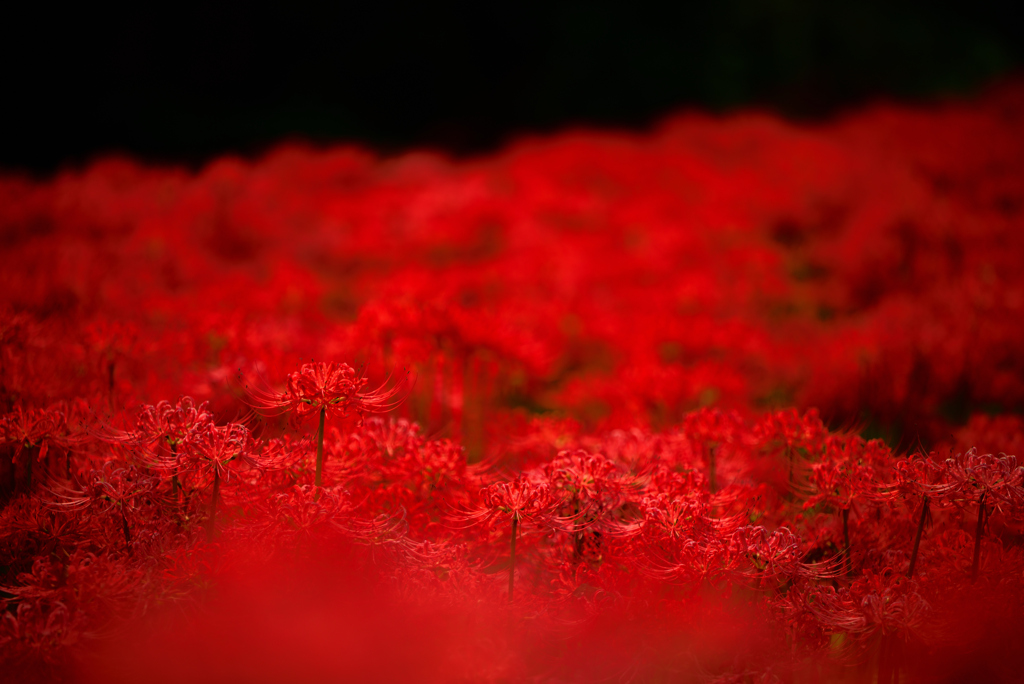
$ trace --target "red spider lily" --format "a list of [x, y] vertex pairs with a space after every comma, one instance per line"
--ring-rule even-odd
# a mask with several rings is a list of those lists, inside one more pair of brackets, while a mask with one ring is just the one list
[[467, 464], [465, 447], [450, 440], [426, 440], [418, 435], [418, 426], [402, 419], [370, 418], [358, 429], [343, 438], [335, 432], [333, 439], [325, 440], [325, 467], [334, 482], [344, 482], [346, 487], [364, 492], [363, 506], [378, 511], [404, 510], [411, 524], [428, 526], [436, 525], [446, 509], [458, 502], [465, 503], [470, 492], [480, 487], [486, 466], [479, 464]]
[[358, 376], [355, 370], [346, 363], [333, 363], [317, 362], [304, 364], [299, 370], [288, 375], [286, 392], [278, 393], [258, 390], [253, 393], [255, 409], [270, 412], [289, 412], [297, 421], [318, 413], [345, 416], [350, 412], [359, 415], [371, 413], [384, 413], [397, 407], [398, 386], [387, 390], [383, 387], [370, 391], [362, 391], [369, 381], [364, 377]]
[[601, 454], [592, 454], [582, 449], [561, 451], [556, 458], [541, 467], [547, 479], [557, 491], [562, 492], [566, 501], [579, 507], [581, 511], [592, 512], [606, 512], [613, 509], [625, 500], [625, 490], [630, 486], [639, 490], [639, 484], [635, 479], [631, 482], [625, 478], [619, 466]]
[[139, 586], [145, 574], [142, 569], [125, 567], [122, 563], [108, 555], [99, 555], [84, 549], [78, 549], [63, 558], [38, 558], [30, 571], [17, 575], [18, 584], [0, 586], [0, 590], [10, 595], [18, 609], [6, 611], [0, 621], [0, 643], [6, 655], [9, 650], [35, 651], [35, 657], [52, 655], [56, 647], [74, 644], [90, 634], [96, 635], [107, 621], [117, 617], [137, 597]]
[[753, 437], [767, 453], [780, 456], [785, 460], [787, 471], [787, 486], [791, 489], [796, 486], [807, 462], [816, 460], [823, 451], [828, 431], [822, 422], [816, 409], [811, 409], [801, 416], [794, 408], [768, 414], [754, 428]]
[[407, 491], [409, 504], [426, 503], [436, 494], [455, 484], [467, 486], [487, 467], [479, 464], [467, 465], [464, 448], [451, 440], [427, 440], [419, 435], [419, 426], [404, 419], [385, 419], [374, 417], [365, 421], [362, 427], [349, 435], [347, 441], [337, 440], [332, 451], [332, 462], [342, 462], [341, 470], [347, 475], [359, 479], [364, 486]]
[[632, 491], [640, 491], [640, 482], [635, 478], [629, 479], [617, 464], [599, 454], [591, 454], [584, 450], [567, 450], [559, 453], [557, 458], [542, 466], [546, 479], [561, 496], [564, 504], [563, 516], [575, 520], [573, 534], [573, 558], [577, 563], [583, 559], [587, 550], [596, 555], [596, 559], [600, 559], [599, 544], [601, 535], [611, 533], [620, 522], [611, 517], [614, 511], [623, 505]]
[[342, 492], [331, 490], [326, 491], [324, 496], [314, 500], [314, 492], [306, 485], [293, 487], [289, 492], [279, 495], [274, 503], [273, 514], [286, 526], [307, 535], [316, 528], [340, 516], [349, 514], [353, 509], [352, 501]]
[[772, 579], [785, 581], [800, 578], [826, 578], [835, 576], [837, 571], [834, 565], [829, 563], [815, 564], [807, 564], [802, 561], [803, 555], [799, 538], [787, 528], [783, 527], [769, 533], [763, 526], [747, 526], [737, 529], [730, 539], [731, 552], [748, 560], [752, 567], [749, 576], [757, 578], [760, 585], [761, 579]]
[[386, 420], [375, 416], [365, 421], [363, 428], [358, 435], [371, 441], [374, 445], [386, 458], [390, 459], [410, 453], [417, 449], [422, 443], [423, 439], [420, 435], [420, 426], [405, 419], [394, 419]]
[[814, 486], [813, 492], [804, 503], [804, 510], [823, 504], [839, 510], [850, 510], [856, 502], [878, 501], [889, 497], [886, 491], [880, 487], [880, 475], [887, 472], [890, 451], [880, 440], [865, 441], [855, 436], [831, 436], [825, 440], [824, 454], [821, 461], [811, 466], [811, 479]]
[[355, 506], [348, 492], [335, 488], [325, 488], [320, 497], [315, 497], [315, 492], [310, 485], [293, 485], [285, 491], [274, 495], [268, 499], [252, 502], [259, 514], [247, 517], [239, 531], [248, 542], [271, 547], [283, 544], [287, 547], [321, 540], [325, 531], [331, 529], [331, 523], [337, 519], [351, 516]]
[[978, 512], [971, 577], [974, 581], [977, 577], [980, 561], [981, 543], [986, 521], [991, 511], [1002, 511], [1006, 509], [1018, 511], [1024, 506], [1024, 467], [1018, 466], [1015, 456], [984, 454], [978, 454], [975, 448], [946, 461], [952, 487], [951, 496], [956, 500], [960, 499], [977, 502]]
[[952, 481], [949, 464], [934, 460], [934, 452], [928, 456], [920, 456], [908, 459], [902, 459], [895, 464], [895, 491], [906, 498], [921, 499], [921, 510], [914, 539], [907, 576], [912, 579], [915, 573], [923, 532], [931, 517], [931, 506], [936, 503], [942, 505], [948, 496], [956, 490], [956, 484]]
[[304, 436], [296, 441], [287, 436], [263, 441], [259, 439], [249, 457], [249, 464], [254, 465], [261, 474], [266, 474], [278, 471], [287, 471], [293, 480], [299, 463], [308, 452], [312, 442], [308, 436]]
[[711, 517], [707, 494], [692, 490], [687, 497], [662, 492], [644, 496], [638, 503], [641, 518], [622, 526], [622, 533], [628, 536], [642, 536], [648, 544], [655, 545], [673, 544], [680, 540], [706, 536], [717, 532], [718, 521]]
[[987, 504], [996, 510], [1018, 510], [1024, 503], [1024, 467], [1018, 466], [1016, 456], [985, 454], [979, 454], [975, 448], [949, 459], [946, 462], [953, 491], [960, 496], [978, 501], [980, 506], [983, 499], [988, 498]]
[[557, 507], [564, 502], [546, 482], [540, 482], [521, 475], [512, 481], [493, 483], [480, 491], [481, 502], [475, 509], [454, 517], [472, 524], [489, 524], [496, 520], [518, 523], [529, 523], [537, 527], [562, 528], [565, 518], [556, 515]]
[[516, 543], [520, 528], [525, 522], [536, 527], [564, 529], [571, 520], [558, 515], [557, 511], [565, 503], [546, 482], [538, 482], [521, 476], [512, 481], [495, 483], [481, 490], [479, 504], [473, 509], [452, 514], [451, 519], [466, 525], [490, 525], [496, 522], [511, 522], [511, 532], [508, 602], [513, 600], [516, 551]]
[[670, 556], [648, 556], [641, 562], [634, 561], [635, 565], [647, 575], [656, 579], [669, 581], [693, 587], [703, 584], [710, 586], [717, 586], [717, 581], [736, 566], [736, 558], [730, 551], [727, 540], [714, 535], [706, 535], [695, 538], [681, 540], [670, 548]]
[[923, 627], [932, 607], [921, 595], [915, 582], [889, 572], [877, 573], [869, 571], [846, 588], [837, 591], [831, 587], [818, 587], [807, 593], [804, 605], [828, 631], [849, 635], [864, 648], [873, 641], [879, 648], [877, 681], [888, 683], [898, 681], [901, 645], [916, 638]]
[[895, 491], [907, 498], [927, 498], [936, 499], [944, 497], [956, 489], [956, 484], [951, 478], [949, 463], [936, 460], [934, 452], [926, 456], [920, 454], [912, 458], [901, 459], [894, 464], [895, 482]]
[[64, 422], [64, 417], [59, 411], [40, 409], [27, 409], [18, 404], [12, 411], [0, 419], [0, 438], [4, 443], [13, 444], [16, 459], [24, 449], [39, 448], [35, 458], [40, 461], [45, 458], [48, 447], [54, 436], [58, 435]]
[[407, 541], [406, 535], [408, 527], [403, 510], [394, 514], [383, 513], [369, 519], [354, 517], [343, 518], [337, 517], [331, 520], [331, 524], [349, 538], [359, 543], [379, 547], [394, 549], [404, 546]]
[[106, 380], [109, 408], [114, 411], [117, 366], [118, 362], [130, 357], [139, 345], [139, 331], [137, 326], [131, 323], [99, 319], [92, 322], [84, 329], [85, 347], [97, 361]]
[[258, 444], [246, 426], [236, 423], [220, 426], [211, 424], [205, 425], [191, 434], [183, 444], [182, 452], [176, 460], [164, 459], [160, 465], [169, 470], [175, 469], [182, 474], [194, 474], [228, 481], [239, 464], [245, 464], [251, 467], [258, 467]]
[[0, 420], [0, 437], [6, 443], [13, 444], [15, 458], [26, 448], [39, 447], [37, 458], [41, 460], [46, 457], [46, 450], [50, 436], [58, 433], [63, 423], [63, 415], [56, 411], [50, 411], [42, 409], [27, 409], [18, 403], [12, 411]]
[[235, 470], [243, 464], [253, 468], [263, 467], [260, 458], [259, 445], [245, 426], [235, 423], [217, 427], [211, 423], [205, 423], [188, 436], [181, 453], [163, 461], [164, 467], [176, 474], [194, 474], [205, 480], [211, 477], [213, 481], [207, 532], [212, 539], [215, 528], [218, 497], [221, 481], [229, 481]]
[[162, 401], [155, 405], [145, 405], [141, 411], [134, 431], [123, 436], [123, 440], [144, 444], [160, 441], [165, 442], [173, 453], [180, 444], [198, 431], [213, 423], [213, 417], [209, 410], [209, 401], [198, 405], [190, 396], [182, 396], [175, 405], [167, 401]]
[[253, 391], [253, 406], [258, 410], [272, 412], [290, 412], [293, 421], [297, 422], [313, 414], [319, 414], [319, 425], [317, 435], [317, 456], [314, 486], [322, 487], [323, 447], [325, 420], [328, 413], [342, 417], [352, 412], [361, 418], [365, 414], [384, 413], [395, 408], [399, 403], [396, 399], [400, 391], [397, 386], [387, 389], [383, 386], [371, 391], [362, 391], [368, 381], [346, 363], [330, 363], [319, 362], [305, 364], [297, 371], [288, 375], [287, 390], [281, 394], [263, 390]]
[[811, 465], [811, 482], [814, 492], [803, 504], [804, 510], [823, 505], [839, 511], [842, 519], [843, 553], [848, 572], [852, 570], [852, 561], [850, 553], [849, 517], [856, 504], [882, 500], [889, 495], [879, 484], [890, 452], [879, 440], [865, 441], [855, 436], [830, 436], [825, 440], [823, 461]]
[[[52, 447], [68, 449], [83, 442], [83, 436], [72, 431], [68, 418], [76, 413], [75, 406], [62, 403], [46, 409], [25, 408], [19, 404], [14, 407], [11, 412], [0, 418], [0, 444], [10, 444], [13, 448], [13, 462], [18, 462], [20, 456], [24, 453], [31, 454], [24, 461], [25, 467], [25, 476], [24, 489], [30, 490], [32, 485], [33, 461], [43, 463]], [[34, 459], [31, 453], [35, 449]]]
[[133, 465], [123, 466], [113, 461], [108, 461], [100, 470], [94, 471], [86, 478], [87, 485], [79, 492], [64, 488], [54, 491], [59, 498], [54, 503], [58, 506], [74, 510], [79, 509], [97, 508], [115, 512], [119, 519], [126, 546], [130, 548], [133, 542], [130, 522], [139, 514], [143, 501], [154, 497], [159, 483], [158, 479], [143, 472]]
[[732, 560], [725, 542], [741, 520], [740, 516], [718, 519], [711, 516], [708, 490], [694, 489], [684, 496], [665, 492], [644, 496], [636, 505], [639, 512], [639, 519], [624, 523], [610, 530], [611, 535], [622, 537], [628, 541], [628, 562], [651, 577], [689, 584], [712, 581], [732, 567]]
[[[466, 501], [468, 493], [481, 485], [486, 467], [480, 464], [467, 465], [465, 447], [449, 440], [428, 440], [420, 448], [410, 451], [402, 458], [383, 463], [378, 472], [383, 482], [380, 492], [391, 497], [391, 508], [400, 506], [408, 511], [411, 518], [425, 523], [443, 516], [443, 502]], [[373, 462], [369, 464], [372, 473]]]
[[720, 446], [735, 442], [743, 428], [743, 424], [738, 414], [734, 412], [726, 412], [705, 408], [687, 415], [682, 426], [683, 433], [696, 440], [705, 456], [709, 489], [713, 495], [718, 489], [718, 478], [716, 462], [716, 455]]
[[[181, 485], [179, 474], [181, 457], [179, 451], [186, 442], [195, 435], [213, 426], [213, 416], [206, 401], [197, 406], [191, 396], [181, 396], [175, 405], [165, 400], [142, 408], [137, 419], [135, 429], [127, 432], [102, 433], [98, 436], [108, 442], [124, 444], [143, 450], [147, 457], [171, 473], [173, 490], [176, 495], [180, 495]], [[169, 454], [162, 450], [163, 445], [167, 447]]]
[[466, 545], [440, 541], [414, 541], [406, 539], [395, 559], [399, 565], [401, 587], [410, 601], [422, 600], [431, 594], [422, 590], [428, 588], [455, 596], [484, 591], [488, 588], [481, 582], [482, 574], [476, 564], [471, 561]]
[[30, 566], [34, 558], [46, 556], [53, 557], [65, 557], [79, 547], [88, 543], [90, 531], [81, 516], [76, 512], [53, 507], [39, 497], [20, 497], [0, 509], [0, 566], [6, 566], [11, 573], [21, 569], [27, 569], [26, 563]]

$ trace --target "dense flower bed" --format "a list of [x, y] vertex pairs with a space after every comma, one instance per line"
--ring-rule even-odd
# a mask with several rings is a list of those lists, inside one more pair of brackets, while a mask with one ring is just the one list
[[111, 159], [43, 181], [0, 177], [0, 638], [4, 671], [17, 677], [85, 681], [901, 681], [1014, 681], [1018, 668], [1010, 659], [1024, 627], [1024, 471], [1013, 456], [1024, 443], [1024, 88], [1012, 84], [971, 102], [921, 109], [875, 106], [819, 127], [794, 126], [767, 115], [679, 115], [645, 135], [577, 132], [520, 142], [489, 158], [456, 162], [424, 152], [383, 160], [361, 149], [283, 147], [255, 162], [223, 157], [196, 173]]

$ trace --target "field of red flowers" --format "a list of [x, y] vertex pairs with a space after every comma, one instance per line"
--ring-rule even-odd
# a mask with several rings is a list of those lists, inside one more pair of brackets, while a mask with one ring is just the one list
[[0, 177], [0, 671], [7, 681], [130, 682], [1017, 682], [1024, 622], [1024, 471], [1014, 457], [1024, 442], [1024, 85], [997, 87], [972, 101], [920, 107], [874, 105], [821, 125], [794, 125], [767, 114], [677, 115], [644, 135], [579, 131], [520, 141], [489, 157], [458, 161], [423, 152], [383, 159], [363, 149], [284, 146], [255, 161], [224, 157], [195, 172], [112, 158], [44, 180]]

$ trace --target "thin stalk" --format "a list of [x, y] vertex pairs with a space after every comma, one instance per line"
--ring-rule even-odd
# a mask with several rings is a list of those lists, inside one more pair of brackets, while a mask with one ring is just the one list
[[794, 459], [792, 450], [787, 444], [786, 450], [786, 454], [788, 465], [788, 471], [787, 482], [790, 492], [793, 492], [794, 482]]
[[574, 563], [578, 563], [582, 560], [583, 552], [583, 536], [582, 527], [578, 521], [580, 510], [579, 501], [575, 498], [573, 510], [574, 527], [573, 532], [573, 559]]
[[326, 407], [322, 406], [320, 412], [318, 433], [317, 434], [317, 454], [315, 476], [315, 489], [314, 500], [318, 500], [320, 496], [320, 492], [322, 485], [323, 448]]
[[850, 508], [846, 508], [842, 510], [843, 533], [844, 541], [844, 563], [846, 567], [846, 574], [849, 576], [852, 572], [852, 560], [850, 556], [849, 518]]
[[922, 537], [929, 509], [929, 500], [928, 496], [924, 496], [918, 525], [914, 541], [908, 574], [908, 578], [913, 578], [916, 566], [920, 544]]
[[111, 411], [115, 410], [114, 409], [115, 372], [115, 360], [110, 360], [108, 364], [108, 399]]
[[213, 489], [210, 506], [210, 512], [207, 533], [208, 540], [212, 540], [214, 535], [217, 507], [217, 501], [219, 493], [219, 486], [220, 482], [219, 477], [219, 470], [215, 469], [214, 472], [214, 478]]
[[124, 505], [119, 506], [120, 517], [121, 515], [122, 528], [125, 539], [126, 546], [130, 547], [131, 543], [131, 536], [129, 527], [127, 519], [124, 510]]
[[181, 502], [181, 492], [182, 488], [178, 477], [179, 459], [177, 452], [177, 444], [174, 442], [170, 442], [170, 450], [174, 460], [174, 471], [172, 474], [172, 491], [176, 500], [180, 504]]
[[985, 498], [987, 492], [983, 491], [978, 503], [979, 510], [975, 536], [975, 542], [971, 575], [971, 582], [975, 581], [977, 578], [980, 562], [981, 543], [986, 517], [986, 509], [984, 504]]
[[716, 478], [715, 455], [715, 446], [711, 446], [709, 449], [709, 487], [712, 494], [716, 493]]
[[514, 578], [516, 551], [516, 540], [518, 528], [518, 518], [513, 517], [512, 522], [511, 555], [509, 573], [509, 589], [508, 593], [509, 597], [509, 603], [513, 603], [514, 582]]
[[480, 460], [482, 456], [482, 410], [483, 398], [481, 390], [480, 372], [480, 365], [478, 359], [471, 353], [465, 360], [463, 367], [463, 441], [465, 445], [467, 462], [474, 463]]

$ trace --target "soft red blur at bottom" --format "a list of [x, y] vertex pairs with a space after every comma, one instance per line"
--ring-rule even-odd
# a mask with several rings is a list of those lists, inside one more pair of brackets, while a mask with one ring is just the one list
[[[202, 604], [182, 611], [171, 605], [153, 615], [128, 622], [84, 673], [94, 682], [252, 682], [256, 683], [352, 681], [357, 682], [446, 681], [461, 654], [457, 643], [476, 630], [460, 629], [454, 617], [433, 606], [396, 605], [386, 590], [375, 583], [372, 554], [364, 547], [321, 549], [315, 556], [260, 561], [233, 557], [229, 549], [210, 549], [210, 556], [229, 565], [212, 573], [209, 586], [199, 589], [207, 598]], [[477, 627], [487, 629], [487, 622], [479, 619]]]
[[615, 681], [671, 675], [675, 681], [688, 681], [728, 666], [740, 654], [759, 653], [764, 660], [783, 643], [744, 601], [726, 599], [711, 591], [699, 592], [668, 608], [659, 602], [630, 609], [612, 608], [600, 615], [579, 613], [570, 602], [542, 614], [500, 601], [444, 601], [438, 596], [399, 596], [377, 572], [380, 565], [372, 548], [322, 541], [275, 559], [254, 560], [251, 553], [222, 547], [202, 550], [213, 563], [223, 565], [204, 578], [209, 582], [198, 589], [204, 600], [185, 609], [172, 605], [120, 625], [101, 651], [83, 663], [82, 681], [99, 683], [219, 683], [420, 682], [557, 681]]

